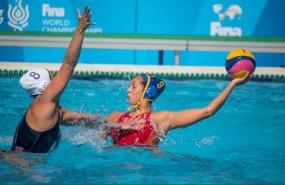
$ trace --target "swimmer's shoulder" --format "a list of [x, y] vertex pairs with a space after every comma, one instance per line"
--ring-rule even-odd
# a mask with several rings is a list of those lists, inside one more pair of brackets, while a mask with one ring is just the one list
[[124, 114], [124, 112], [120, 112], [116, 111], [111, 113], [106, 117], [106, 120], [109, 122], [116, 122], [117, 119]]
[[157, 112], [152, 112], [152, 115], [156, 117], [164, 117], [168, 116], [173, 112], [171, 111], [155, 111]]
[[170, 111], [159, 111], [155, 112], [152, 112], [151, 117], [153, 119], [163, 121], [169, 118], [170, 115], [171, 117], [172, 112]]
[[154, 123], [155, 123], [157, 128], [159, 131], [159, 132], [163, 131], [164, 134], [168, 132], [169, 129], [170, 131], [171, 125], [171, 117], [173, 112], [169, 111], [160, 111], [156, 112], [152, 112], [151, 119], [153, 124]]

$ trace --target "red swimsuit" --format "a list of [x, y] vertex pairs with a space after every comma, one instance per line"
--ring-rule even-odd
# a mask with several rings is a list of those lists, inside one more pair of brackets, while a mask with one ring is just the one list
[[[156, 146], [158, 141], [155, 136], [156, 136], [153, 126], [151, 124], [150, 118], [151, 112], [148, 112], [141, 115], [135, 117], [132, 119], [139, 118], [143, 118], [145, 121], [145, 125], [141, 130], [137, 130], [129, 129], [131, 130], [114, 129], [111, 134], [114, 146], [115, 145], [125, 146], [128, 145], [150, 146]], [[122, 123], [127, 120], [131, 118], [130, 112], [125, 112], [117, 121], [117, 123]]]

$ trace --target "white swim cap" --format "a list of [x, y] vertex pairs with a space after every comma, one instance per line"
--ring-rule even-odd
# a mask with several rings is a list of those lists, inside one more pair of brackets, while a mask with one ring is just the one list
[[48, 70], [44, 68], [39, 68], [41, 69], [34, 69], [30, 70], [21, 77], [20, 82], [21, 86], [30, 93], [31, 96], [40, 95], [43, 93], [47, 86], [51, 81], [49, 72]]

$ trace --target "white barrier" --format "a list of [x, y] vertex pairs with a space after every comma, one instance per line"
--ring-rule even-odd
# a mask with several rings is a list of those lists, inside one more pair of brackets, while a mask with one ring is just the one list
[[[268, 42], [250, 41], [252, 42], [244, 41], [219, 41], [197, 40], [185, 40], [163, 39], [153, 39], [131, 38], [94, 38], [86, 37], [83, 44], [82, 48], [94, 48], [117, 49], [128, 49], [151, 50], [156, 50], [160, 51], [159, 56], [159, 63], [162, 64], [161, 58], [163, 50], [170, 50], [175, 51], [175, 58], [174, 56], [175, 65], [180, 65], [180, 51], [230, 51], [237, 48], [246, 48], [252, 52], [275, 53], [285, 53], [285, 42]], [[0, 46], [9, 46], [52, 47], [67, 47], [72, 37], [37, 36], [14, 36], [0, 35]]]

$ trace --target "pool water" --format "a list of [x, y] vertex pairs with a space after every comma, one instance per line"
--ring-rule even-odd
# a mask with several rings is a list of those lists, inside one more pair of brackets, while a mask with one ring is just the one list
[[[62, 127], [62, 139], [58, 148], [54, 152], [46, 154], [12, 153], [6, 153], [0, 156], [0, 182], [4, 184], [40, 184], [44, 183], [49, 184], [246, 184], [285, 184], [285, 178], [285, 84], [274, 82], [258, 82], [252, 81], [242, 86], [238, 86], [232, 93], [221, 110], [212, 117], [191, 126], [170, 131], [167, 136], [160, 141], [158, 149], [154, 150], [136, 147], [113, 147], [110, 140], [102, 140], [99, 136], [99, 131], [82, 127]], [[126, 90], [129, 84], [129, 80], [99, 79], [72, 79], [68, 85], [61, 99], [61, 105], [71, 110], [90, 113], [105, 116], [115, 110], [123, 111], [127, 109]], [[166, 80], [166, 90], [154, 104], [153, 110], [170, 110], [177, 111], [189, 108], [196, 108], [205, 106], [218, 95], [229, 82], [221, 80]], [[0, 77], [0, 150], [10, 150], [15, 129], [31, 100], [27, 92], [22, 89], [18, 83], [19, 77]]]

